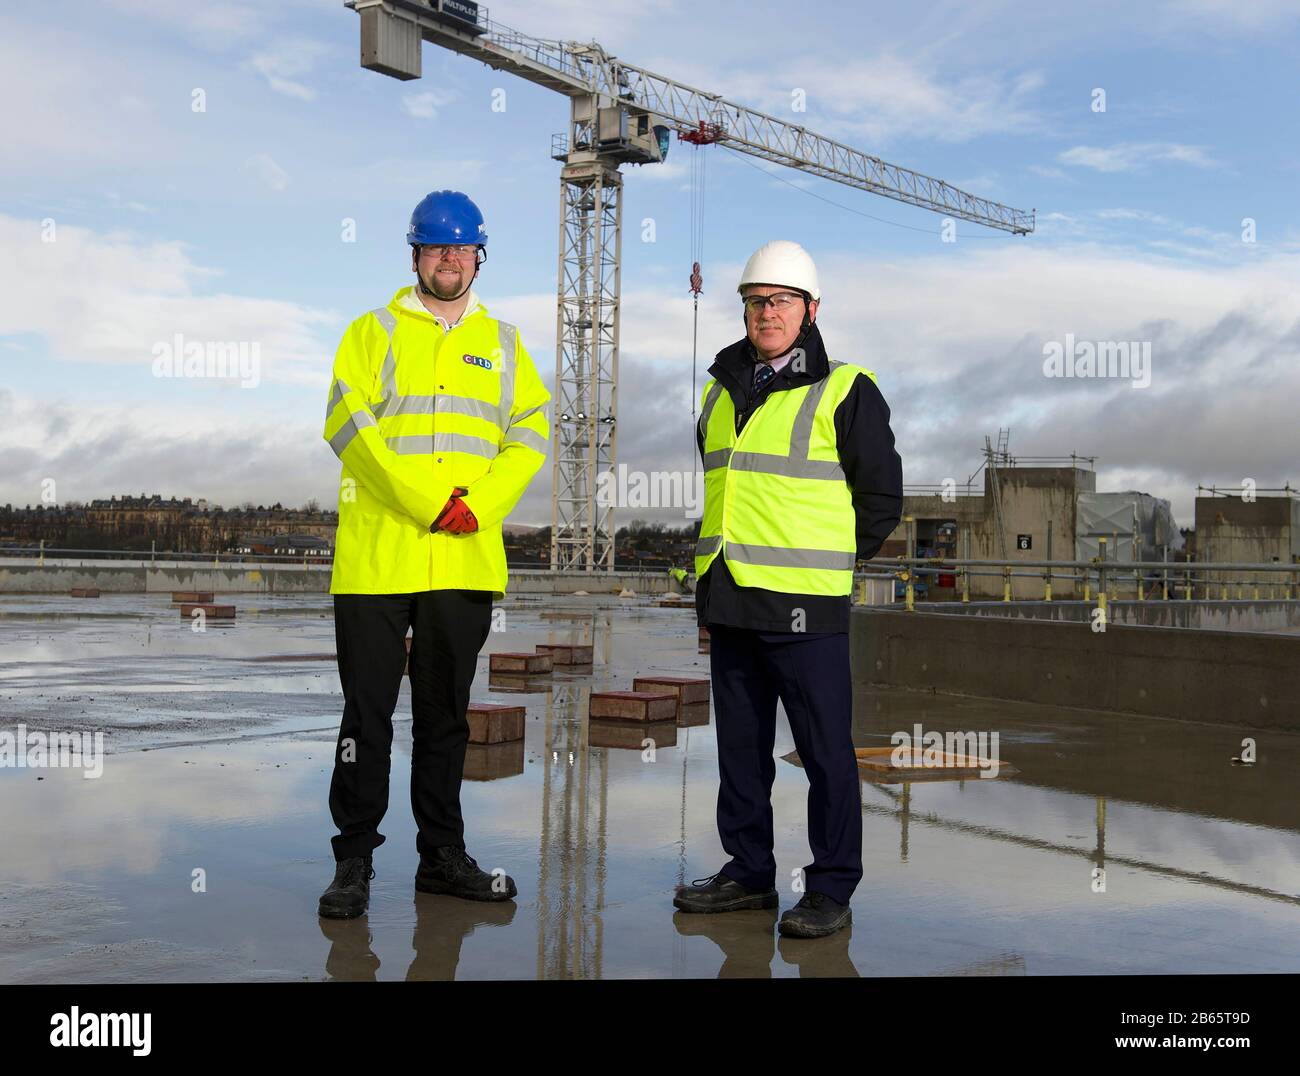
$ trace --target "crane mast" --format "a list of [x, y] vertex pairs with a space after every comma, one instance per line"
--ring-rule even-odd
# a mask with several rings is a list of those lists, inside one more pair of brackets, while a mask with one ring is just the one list
[[597, 44], [536, 38], [491, 21], [486, 7], [464, 0], [345, 0], [361, 18], [361, 66], [403, 80], [421, 77], [421, 42], [427, 41], [570, 97], [569, 129], [552, 139], [552, 156], [561, 163], [554, 411], [551, 568], [612, 572], [615, 558], [613, 505], [597, 498], [598, 475], [615, 470], [622, 216], [622, 164], [659, 164], [667, 154], [671, 133], [696, 144], [720, 143], [733, 150], [941, 214], [1015, 234], [1030, 234], [1035, 215], [964, 192], [941, 180], [887, 162], [805, 128], [621, 61]]

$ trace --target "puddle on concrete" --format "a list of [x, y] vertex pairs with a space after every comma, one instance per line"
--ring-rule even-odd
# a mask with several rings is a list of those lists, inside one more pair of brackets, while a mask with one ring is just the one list
[[[77, 770], [0, 769], [0, 982], [629, 977], [960, 975], [1294, 972], [1300, 969], [1300, 795], [1295, 788], [1300, 735], [1260, 734], [1255, 766], [1234, 766], [1242, 730], [899, 692], [860, 692], [855, 702], [855, 743], [881, 747], [898, 730], [998, 731], [1001, 757], [1018, 769], [1011, 779], [862, 784], [865, 877], [854, 898], [854, 927], [821, 941], [788, 941], [775, 935], [776, 912], [690, 917], [671, 908], [672, 886], [711, 874], [724, 862], [714, 825], [717, 782], [714, 723], [676, 728], [673, 746], [593, 747], [585, 711], [591, 689], [629, 688], [635, 674], [708, 675], [691, 614], [634, 601], [509, 603], [481, 658], [473, 698], [527, 706], [525, 743], [471, 752], [462, 797], [470, 851], [484, 868], [504, 867], [521, 891], [513, 904], [485, 905], [414, 893], [415, 835], [409, 807], [409, 692], [399, 702], [390, 805], [367, 918], [343, 923], [318, 920], [315, 901], [332, 876], [327, 790], [341, 699], [332, 663], [333, 629], [317, 595], [279, 600], [280, 612], [197, 636], [152, 597], [120, 596], [120, 619], [0, 619], [0, 727], [105, 730], [104, 776], [86, 781]], [[486, 652], [531, 649], [539, 642], [593, 642], [591, 671], [564, 672], [521, 690], [490, 687]], [[792, 874], [807, 861], [804, 772], [779, 760], [773, 794], [782, 909], [797, 901]], [[775, 755], [790, 754], [794, 743], [781, 716]]]

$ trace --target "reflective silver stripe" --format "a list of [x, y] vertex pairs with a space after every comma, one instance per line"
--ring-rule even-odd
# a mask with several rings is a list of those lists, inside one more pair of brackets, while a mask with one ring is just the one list
[[332, 390], [327, 404], [326, 419], [328, 421], [338, 403], [342, 400], [345, 389], [342, 382], [336, 379], [332, 387]]
[[513, 428], [504, 439], [504, 443], [518, 442], [545, 454], [547, 446], [546, 438], [535, 431], [527, 428]]
[[720, 544], [721, 540], [721, 535], [712, 535], [714, 536], [701, 537], [698, 539], [696, 549], [696, 556], [707, 556], [716, 551]]
[[[341, 379], [335, 379], [334, 388], [331, 396], [329, 409], [327, 413], [327, 419], [339, 402], [343, 400], [344, 396], [353, 391], [347, 383]], [[349, 412], [355, 426], [359, 427], [372, 426], [376, 425], [376, 420], [368, 410], [353, 411], [350, 407]]]
[[371, 312], [388, 333], [388, 347], [381, 371], [380, 383], [382, 401], [373, 409], [377, 417], [382, 417], [388, 413], [396, 396], [396, 381], [395, 358], [392, 339], [396, 326], [396, 318], [385, 306]]
[[[842, 481], [846, 478], [839, 460], [813, 460], [809, 456], [816, 413], [830, 382], [830, 373], [826, 377], [809, 387], [792, 423], [789, 455], [748, 451], [734, 451], [726, 463], [731, 470], [773, 474], [789, 477]], [[831, 370], [847, 364], [830, 359]], [[709, 460], [717, 454], [709, 452], [706, 456], [706, 471], [710, 465]]]
[[809, 388], [792, 424], [789, 456], [794, 459], [808, 460], [815, 414], [830, 380], [829, 374]]
[[477, 436], [455, 433], [434, 433], [434, 443], [436, 451], [454, 451], [481, 456], [490, 459], [494, 459], [499, 452], [498, 442]]
[[701, 443], [707, 443], [707, 430], [708, 422], [715, 404], [724, 388], [716, 379], [707, 396], [698, 421]]
[[732, 454], [728, 467], [734, 471], [744, 471], [780, 475], [790, 477], [829, 480], [846, 480], [842, 466], [837, 460], [812, 460], [795, 456], [786, 457], [774, 454], [745, 451], [737, 451]]
[[497, 408], [486, 401], [480, 399], [443, 393], [438, 395], [437, 412], [442, 413], [451, 413], [479, 418], [493, 423], [497, 423], [498, 413]]
[[514, 417], [504, 437], [504, 443], [517, 442], [525, 444], [539, 452], [545, 454], [547, 449], [547, 440], [546, 436], [519, 424], [525, 419], [533, 415], [544, 412], [545, 405], [541, 404], [525, 410]]
[[432, 454], [434, 449], [433, 434], [422, 434], [420, 435], [405, 435], [385, 437], [385, 443], [392, 450], [400, 455]]
[[516, 326], [503, 321], [498, 321], [499, 344], [501, 349], [499, 418], [498, 424], [503, 431], [511, 425], [511, 413], [513, 406], [515, 387], [515, 372]]
[[721, 467], [725, 467], [730, 459], [733, 451], [731, 446], [705, 453], [703, 457], [703, 467], [706, 472]]
[[512, 425], [516, 424], [536, 413], [543, 412], [546, 405], [542, 404], [521, 412], [513, 418]]
[[413, 455], [455, 451], [493, 459], [498, 455], [498, 445], [494, 442], [476, 436], [454, 433], [435, 433], [435, 434], [401, 435], [386, 437], [385, 442], [392, 450], [400, 455]]
[[349, 415], [348, 419], [328, 441], [335, 454], [341, 457], [343, 451], [353, 438], [357, 436], [361, 428], [376, 425], [375, 421], [370, 414], [363, 412], [354, 412]]
[[437, 396], [413, 394], [409, 395], [395, 395], [385, 398], [380, 406], [376, 408], [376, 414], [382, 417], [393, 417], [399, 415], [426, 415], [434, 413]]
[[852, 570], [856, 560], [856, 553], [825, 550], [778, 547], [732, 542], [728, 542], [726, 549], [727, 559], [735, 562], [769, 566], [809, 569]]
[[495, 423], [498, 416], [497, 407], [483, 400], [443, 393], [433, 395], [398, 395], [384, 401], [383, 417], [406, 415], [458, 414], [483, 419]]

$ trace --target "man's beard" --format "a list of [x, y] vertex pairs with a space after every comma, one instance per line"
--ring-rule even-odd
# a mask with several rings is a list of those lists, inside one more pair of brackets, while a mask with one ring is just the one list
[[444, 283], [438, 276], [437, 269], [426, 278], [421, 277], [426, 289], [432, 292], [436, 298], [443, 300], [452, 300], [460, 296], [465, 289], [464, 274], [457, 276], [454, 283]]

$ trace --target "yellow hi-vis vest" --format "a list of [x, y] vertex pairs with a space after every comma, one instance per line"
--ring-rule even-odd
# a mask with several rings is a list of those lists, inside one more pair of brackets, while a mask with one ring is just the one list
[[[513, 325], [489, 317], [485, 307], [475, 306], [447, 331], [422, 307], [417, 311], [400, 302], [412, 289], [402, 288], [387, 305], [361, 316], [347, 328], [336, 355], [323, 435], [342, 462], [337, 535], [330, 592], [376, 594], [464, 588], [490, 591], [502, 598], [508, 581], [501, 525], [546, 459], [549, 426], [544, 405], [551, 399]], [[429, 529], [457, 485], [469, 489], [463, 500], [478, 520], [477, 532], [460, 535]]]
[[838, 457], [834, 414], [860, 373], [875, 379], [873, 371], [831, 359], [829, 374], [816, 383], [769, 393], [736, 435], [734, 406], [727, 390], [714, 379], [704, 386], [699, 423], [703, 432], [705, 499], [695, 559], [696, 579], [701, 578], [721, 552], [737, 585], [795, 594], [850, 595], [856, 555], [856, 522], [850, 489]]

